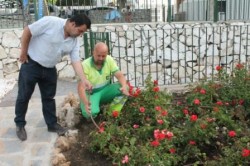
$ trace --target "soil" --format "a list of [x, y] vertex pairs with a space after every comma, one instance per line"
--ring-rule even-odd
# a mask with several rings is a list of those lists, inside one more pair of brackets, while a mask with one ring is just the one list
[[[70, 150], [69, 150], [65, 152], [64, 153], [65, 156], [68, 162], [69, 160], [71, 164], [71, 166], [112, 166], [112, 162], [109, 160], [104, 156], [97, 153], [94, 153], [90, 151], [88, 147], [88, 143], [90, 142], [89, 133], [94, 130], [98, 130], [97, 129], [91, 120], [89, 121], [85, 120], [87, 119], [82, 118], [80, 122], [75, 128], [78, 129], [78, 138], [77, 143], [71, 146]], [[100, 120], [100, 118], [96, 118], [95, 120], [97, 124]]]

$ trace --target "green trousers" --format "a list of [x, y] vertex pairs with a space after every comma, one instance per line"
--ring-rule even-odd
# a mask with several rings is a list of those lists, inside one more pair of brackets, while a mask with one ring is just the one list
[[[89, 98], [90, 98], [91, 108], [91, 113], [93, 117], [95, 117], [99, 114], [100, 110], [100, 105], [105, 104], [112, 102], [112, 101], [116, 96], [120, 96], [123, 95], [121, 91], [120, 90], [121, 86], [119, 83], [116, 83], [108, 85], [103, 88], [99, 90], [93, 90], [93, 91]], [[89, 118], [91, 116], [86, 112], [84, 104], [81, 100], [80, 105], [80, 106], [82, 114], [85, 118]], [[90, 94], [86, 94], [87, 96]]]

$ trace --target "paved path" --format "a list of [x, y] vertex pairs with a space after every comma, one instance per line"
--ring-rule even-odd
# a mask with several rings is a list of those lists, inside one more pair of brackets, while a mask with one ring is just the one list
[[[37, 87], [30, 101], [28, 111], [26, 117], [27, 124], [25, 128], [28, 136], [27, 140], [23, 142], [19, 140], [16, 136], [15, 128], [15, 124], [13, 120], [15, 115], [14, 113], [16, 96], [17, 94], [17, 87], [16, 84], [12, 91], [9, 92], [0, 103], [0, 166], [50, 166], [50, 160], [54, 145], [57, 138], [57, 134], [48, 132], [47, 127], [43, 118], [41, 107], [39, 88]], [[62, 103], [65, 97], [70, 92], [76, 93], [76, 82], [72, 82], [62, 81], [58, 80], [57, 94], [56, 99], [57, 107]]]

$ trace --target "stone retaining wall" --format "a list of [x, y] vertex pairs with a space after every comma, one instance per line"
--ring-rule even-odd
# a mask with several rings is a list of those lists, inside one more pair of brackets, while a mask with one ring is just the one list
[[[225, 65], [230, 71], [235, 63], [239, 62], [248, 64], [250, 52], [250, 23], [239, 22], [225, 23], [219, 23], [202, 22], [198, 23], [156, 23], [132, 24], [92, 25], [92, 32], [110, 32], [110, 36], [112, 55], [117, 61], [122, 70], [130, 81], [138, 85], [143, 85], [144, 80], [150, 72], [153, 78], [159, 80], [159, 85], [170, 84], [186, 83], [210, 77], [215, 73], [214, 67], [217, 65]], [[18, 60], [20, 49], [20, 38], [22, 33], [22, 29], [8, 29], [4, 30], [0, 30], [0, 78], [17, 78], [20, 67]], [[74, 79], [75, 75], [68, 56], [65, 56], [60, 63], [57, 64], [58, 76], [61, 78]], [[83, 38], [79, 37], [81, 45], [80, 53], [82, 58], [84, 58]]]

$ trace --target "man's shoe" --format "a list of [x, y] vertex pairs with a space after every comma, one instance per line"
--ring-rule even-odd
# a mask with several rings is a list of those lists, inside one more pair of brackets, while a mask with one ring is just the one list
[[18, 138], [22, 141], [25, 141], [27, 138], [27, 136], [24, 126], [21, 127], [17, 126], [16, 129], [16, 134]]
[[64, 135], [67, 131], [68, 130], [57, 123], [51, 126], [48, 126], [48, 131], [51, 132], [55, 132], [60, 136]]

